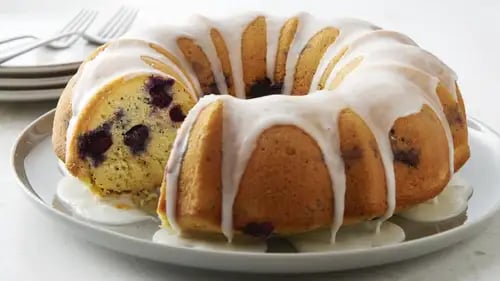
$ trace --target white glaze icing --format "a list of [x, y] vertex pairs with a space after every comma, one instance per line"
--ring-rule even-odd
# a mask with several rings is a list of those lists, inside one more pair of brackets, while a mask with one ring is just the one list
[[293, 87], [293, 82], [295, 75], [296, 65], [302, 51], [306, 46], [309, 40], [317, 33], [322, 29], [331, 25], [326, 25], [326, 24], [314, 19], [310, 14], [302, 13], [297, 16], [298, 20], [297, 30], [294, 37], [293, 41], [288, 51], [285, 70], [285, 74], [284, 83], [283, 87], [282, 94], [286, 95], [290, 95]]
[[[234, 16], [229, 19], [225, 20], [212, 21], [213, 27], [219, 31], [225, 42], [227, 47], [230, 64], [231, 64], [233, 81], [235, 92], [235, 96], [241, 98], [245, 98], [245, 86], [243, 78], [244, 69], [241, 58], [242, 54], [242, 38], [241, 36], [249, 23], [255, 19], [258, 15], [251, 13], [235, 16]], [[231, 25], [226, 23], [231, 22]]]
[[426, 202], [414, 206], [397, 214], [400, 216], [413, 221], [422, 222], [437, 222], [447, 220], [462, 214], [467, 208], [467, 203], [473, 192], [471, 185], [461, 178], [455, 175], [442, 192], [436, 197]]
[[[246, 101], [227, 96], [209, 96], [202, 98], [190, 112], [181, 127], [174, 143], [167, 167], [167, 216], [173, 228], [177, 230], [175, 213], [178, 177], [190, 130], [199, 113], [206, 106], [217, 99], [224, 105], [222, 173], [222, 210], [221, 229], [230, 241], [233, 235], [232, 208], [241, 178], [258, 137], [265, 129], [278, 125], [294, 125], [303, 130], [315, 140], [323, 153], [330, 176], [335, 200], [331, 241], [335, 240], [335, 236], [342, 223], [344, 211], [345, 177], [336, 126], [339, 113], [346, 108], [350, 108], [362, 118], [375, 136], [384, 166], [387, 185], [387, 209], [382, 221], [392, 216], [395, 208], [395, 180], [392, 153], [388, 134], [396, 119], [421, 111], [423, 105], [428, 105], [439, 117], [448, 140], [450, 172], [453, 172], [453, 145], [450, 129], [436, 93], [436, 87], [440, 81], [456, 98], [455, 74], [434, 56], [418, 47], [411, 39], [399, 33], [383, 30], [367, 22], [351, 19], [335, 20], [327, 22], [318, 20], [307, 14], [300, 14], [296, 33], [287, 55], [285, 76], [282, 95], [265, 97]], [[222, 73], [221, 65], [210, 37], [210, 28], [216, 28], [222, 36], [228, 49], [236, 98], [245, 98], [241, 52], [241, 35], [249, 23], [257, 18], [255, 13], [224, 20], [195, 19], [193, 25], [187, 28], [163, 27], [128, 35], [129, 38], [139, 38], [141, 42], [153, 42], [164, 48], [179, 59], [181, 66], [187, 70], [187, 77], [181, 78], [192, 82], [193, 94], [201, 95], [200, 87], [191, 67], [178, 48], [176, 40], [181, 36], [193, 38], [205, 52], [215, 75], [216, 84], [221, 93], [227, 93], [227, 85]], [[152, 50], [138, 43], [122, 49], [120, 40], [113, 43], [95, 59], [83, 66], [74, 91], [73, 117], [70, 126], [78, 120], [78, 114], [100, 87], [118, 77], [128, 77], [142, 73], [159, 73], [138, 59], [138, 55]], [[319, 91], [304, 97], [289, 96], [293, 87], [296, 64], [301, 52], [316, 33], [328, 26], [338, 28], [339, 36], [327, 49], [315, 71], [309, 92], [314, 92], [329, 62], [345, 48], [346, 52], [325, 80], [327, 89], [343, 68], [354, 59], [362, 58], [360, 64], [332, 91]], [[266, 73], [273, 82], [275, 58], [280, 30], [286, 19], [266, 16], [267, 30]], [[68, 128], [68, 139], [72, 139], [72, 130]], [[168, 59], [158, 58], [171, 64]], [[151, 56], [158, 55], [155, 51]]]
[[84, 63], [77, 73], [78, 78], [74, 84], [71, 102], [72, 110], [72, 114], [67, 131], [67, 143], [66, 156], [68, 157], [72, 145], [74, 145], [76, 138], [74, 128], [80, 117], [83, 109], [88, 105], [90, 100], [106, 85], [119, 78], [129, 79], [141, 74], [165, 76], [164, 73], [147, 64], [141, 57], [151, 57], [171, 67], [177, 73], [193, 95], [196, 95], [195, 88], [190, 81], [179, 68], [179, 67], [164, 56], [151, 48], [148, 42], [141, 40], [128, 39], [123, 39], [110, 44], [93, 59]]
[[367, 222], [359, 224], [344, 226], [338, 231], [336, 242], [331, 244], [329, 230], [321, 230], [293, 236], [288, 238], [299, 252], [314, 252], [341, 251], [371, 248], [400, 243], [405, 240], [405, 234], [402, 228], [395, 224], [390, 222], [383, 222], [379, 228], [374, 222]]
[[205, 17], [198, 16], [200, 17], [193, 17], [192, 24], [186, 33], [190, 39], [194, 40], [204, 51], [210, 63], [211, 69], [214, 76], [214, 79], [220, 94], [228, 94], [228, 89], [226, 84], [224, 75], [220, 61], [218, 58], [216, 50], [211, 38], [210, 32], [213, 25], [212, 21]]
[[[338, 55], [340, 55], [340, 52], [345, 48], [349, 48], [350, 42], [351, 42], [365, 34], [368, 34], [376, 30], [380, 30], [380, 27], [376, 26], [371, 23], [357, 19], [342, 19], [337, 21], [334, 25], [339, 29], [339, 34], [334, 43], [329, 46], [319, 64], [315, 73], [314, 74], [312, 82], [310, 86], [309, 92], [313, 92], [319, 89], [319, 83], [321, 76], [322, 76], [331, 60]], [[330, 77], [332, 76], [330, 73]]]
[[236, 238], [233, 243], [228, 243], [224, 237], [220, 236], [191, 236], [181, 235], [167, 228], [164, 228], [157, 231], [152, 237], [152, 241], [157, 243], [164, 244], [175, 247], [192, 248], [213, 251], [225, 251], [248, 252], [253, 252], [262, 253], [266, 252], [267, 248], [265, 241], [251, 239], [247, 239], [240, 237]]
[[[224, 103], [222, 179], [222, 209], [221, 230], [230, 241], [233, 234], [232, 219], [232, 209], [242, 175], [257, 139], [265, 129], [278, 125], [295, 125], [315, 139], [323, 153], [332, 181], [335, 211], [332, 226], [332, 242], [342, 223], [344, 209], [345, 177], [343, 163], [340, 153], [338, 136], [335, 127], [339, 113], [345, 108], [351, 108], [366, 122], [376, 138], [386, 175], [388, 208], [381, 221], [386, 220], [394, 214], [395, 206], [395, 178], [393, 164], [393, 156], [388, 135], [391, 128], [398, 118], [419, 112], [424, 104], [434, 110], [442, 123], [449, 145], [450, 171], [453, 172], [453, 145], [450, 130], [435, 90], [440, 80], [452, 91], [451, 82], [455, 77], [453, 72], [433, 56], [417, 47], [413, 41], [404, 35], [395, 32], [382, 30], [366, 22], [353, 20], [341, 20], [329, 25], [316, 20], [305, 13], [299, 16], [298, 29], [287, 56], [285, 81], [283, 87], [283, 95], [266, 97], [245, 101], [226, 96], [211, 97]], [[295, 65], [301, 52], [311, 37], [326, 26], [333, 26], [339, 29], [339, 40], [330, 46], [318, 66], [319, 71], [315, 73], [311, 89], [317, 88], [321, 74], [327, 66], [329, 61], [345, 47], [349, 48], [327, 78], [327, 87], [343, 67], [355, 58], [362, 57], [363, 61], [342, 82], [339, 87], [332, 92], [317, 92], [304, 97], [293, 97], [287, 96], [291, 91], [295, 74]], [[179, 167], [169, 165], [167, 192], [167, 206], [175, 207], [175, 195], [177, 191], [177, 182]], [[187, 122], [182, 125], [182, 133], [177, 138], [179, 142], [187, 143], [192, 122]], [[168, 163], [180, 165], [181, 161], [174, 159], [181, 158], [186, 146], [182, 146], [181, 152], [175, 150]], [[236, 44], [228, 44], [229, 49], [236, 58], [240, 56], [241, 41]], [[277, 43], [270, 39], [267, 57], [271, 57]], [[197, 115], [206, 104], [200, 106], [196, 105], [190, 115]], [[241, 59], [240, 58], [233, 75], [240, 76]], [[238, 34], [243, 28], [237, 23], [232, 34]], [[268, 63], [266, 70], [268, 74], [275, 71]], [[365, 98], [367, 93], [377, 98], [369, 99]], [[175, 216], [169, 216], [169, 220], [175, 222]], [[278, 29], [273, 26], [270, 30]]]
[[[67, 175], [58, 182], [57, 191], [57, 197], [65, 206], [70, 208], [74, 215], [86, 220], [97, 223], [111, 225], [120, 225], [134, 223], [143, 221], [154, 220], [154, 218], [146, 213], [135, 208], [130, 199], [123, 196], [119, 198], [104, 200], [91, 193], [88, 187], [84, 185], [81, 181], [74, 177]], [[115, 206], [122, 206], [122, 208], [118, 208]]]
[[195, 89], [194, 95], [201, 96], [201, 88], [198, 80], [190, 64], [184, 56], [177, 44], [177, 39], [181, 37], [190, 37], [190, 33], [183, 31], [187, 29], [193, 30], [192, 26], [183, 28], [175, 26], [166, 26], [164, 25], [160, 27], [156, 26], [145, 29], [141, 29], [133, 30], [125, 35], [123, 38], [128, 39], [142, 40], [153, 43], [161, 47], [177, 58], [181, 67], [187, 74]]
[[266, 74], [273, 84], [275, 82], [274, 77], [275, 71], [276, 57], [278, 49], [278, 45], [281, 29], [285, 23], [287, 19], [286, 18], [266, 17], [266, 34], [267, 32], [266, 39], [267, 43], [266, 56]]
[[200, 112], [208, 105], [216, 99], [216, 95], [208, 95], [203, 97], [198, 101], [197, 106], [193, 108], [187, 116], [182, 125], [177, 132], [177, 136], [172, 146], [171, 155], [168, 160], [166, 170], [167, 201], [166, 208], [166, 214], [170, 225], [174, 230], [178, 231], [178, 227], [176, 221], [176, 206], [175, 202], [177, 201], [177, 183], [184, 153], [187, 148], [189, 132]]

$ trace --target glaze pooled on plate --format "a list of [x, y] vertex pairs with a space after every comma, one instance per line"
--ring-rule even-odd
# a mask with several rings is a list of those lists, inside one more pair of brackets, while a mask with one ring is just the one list
[[438, 196], [426, 202], [417, 205], [397, 214], [398, 215], [412, 221], [423, 222], [437, 222], [447, 220], [462, 214], [467, 208], [468, 199], [472, 196], [473, 190], [471, 185], [461, 178], [455, 175], [450, 182]]
[[102, 224], [115, 225], [120, 225], [133, 223], [150, 220], [154, 220], [155, 218], [140, 210], [134, 207], [130, 200], [127, 200], [126, 195], [116, 199], [108, 199], [104, 200], [94, 194], [78, 179], [68, 175], [64, 177], [58, 182], [57, 191], [57, 199], [61, 201], [65, 206], [69, 207], [74, 215], [88, 221]]

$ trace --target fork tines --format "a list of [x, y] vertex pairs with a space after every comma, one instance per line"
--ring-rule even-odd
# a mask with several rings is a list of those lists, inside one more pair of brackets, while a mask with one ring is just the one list
[[98, 32], [97, 36], [105, 40], [115, 38], [121, 35], [127, 31], [137, 15], [138, 9], [131, 8], [127, 8], [122, 6]]
[[[82, 33], [86, 31], [90, 25], [95, 19], [98, 13], [95, 10], [81, 9], [78, 14], [59, 31], [59, 34], [69, 33], [73, 32], [78, 33]], [[68, 47], [74, 43], [80, 38], [81, 34], [77, 34], [65, 37], [51, 43], [47, 46], [54, 48], [59, 49]]]

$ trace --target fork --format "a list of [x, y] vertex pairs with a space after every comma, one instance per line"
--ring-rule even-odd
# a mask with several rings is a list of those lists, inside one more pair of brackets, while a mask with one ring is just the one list
[[67, 36], [51, 42], [46, 46], [55, 49], [64, 49], [69, 47], [73, 45], [80, 37], [90, 26], [97, 16], [98, 12], [91, 10], [87, 10], [83, 9], [78, 13], [76, 17], [63, 27], [57, 34], [76, 33], [73, 35]]
[[[57, 35], [47, 39], [35, 42], [13, 52], [0, 56], [0, 64], [1, 64], [18, 56], [28, 52], [36, 48], [53, 43], [52, 48], [61, 49], [67, 48], [74, 44], [80, 37], [80, 36], [90, 25], [95, 19], [97, 15], [97, 11], [83, 9], [67, 24], [61, 29]], [[0, 44], [10, 42], [21, 39], [30, 38], [36, 38], [35, 36], [27, 35], [1, 40]], [[56, 42], [62, 39], [65, 41]]]
[[[96, 35], [87, 34], [82, 31], [70, 32], [53, 37], [37, 43], [24, 49], [8, 55], [4, 57], [0, 56], [0, 64], [22, 54], [23, 54], [35, 48], [46, 45], [48, 47], [55, 49], [63, 49], [60, 47], [71, 43], [68, 47], [72, 45], [75, 42], [64, 41], [57, 42], [58, 40], [63, 40], [68, 37], [75, 35], [77, 35], [76, 41], [80, 35], [91, 44], [100, 45], [107, 43], [107, 42], [124, 34], [130, 27], [134, 21], [139, 11], [138, 9], [126, 8], [122, 6], [99, 30]], [[32, 37], [34, 36], [20, 36], [0, 41], [0, 44], [23, 38]], [[55, 41], [58, 43], [55, 44], [49, 44]], [[70, 24], [68, 23], [62, 31]]]
[[[60, 35], [72, 32], [75, 32], [75, 35], [71, 36], [66, 36], [61, 39], [54, 39], [55, 41], [47, 45], [56, 48], [65, 48], [69, 47], [76, 42], [79, 36], [75, 36], [81, 27], [85, 31], [90, 25], [95, 18], [97, 12], [90, 10], [83, 9], [63, 27], [54, 38]], [[0, 44], [8, 43], [13, 41], [30, 38], [31, 39], [38, 39], [38, 37], [31, 35], [23, 35], [0, 40]], [[66, 41], [60, 41], [66, 38]]]
[[130, 27], [134, 21], [140, 9], [131, 8], [127, 8], [123, 6], [102, 26], [95, 36], [93, 35], [85, 33], [81, 36], [90, 43], [97, 45], [101, 45], [106, 43], [115, 38], [119, 37], [125, 33]]
[[[116, 38], [124, 34], [130, 27], [134, 21], [139, 11], [138, 9], [131, 8], [127, 8], [123, 6], [100, 28], [96, 35], [94, 35], [87, 33], [81, 33], [81, 36], [91, 44], [100, 45], [104, 44], [115, 38]], [[57, 41], [46, 46], [56, 49], [61, 49], [55, 44]]]

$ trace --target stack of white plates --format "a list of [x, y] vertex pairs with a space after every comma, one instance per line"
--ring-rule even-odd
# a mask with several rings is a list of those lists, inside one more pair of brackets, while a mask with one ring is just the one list
[[[67, 49], [57, 50], [44, 47], [39, 48], [15, 58], [0, 65], [0, 102], [5, 101], [31, 101], [54, 100], [58, 99], [67, 83], [76, 72], [83, 59], [89, 55], [96, 47], [83, 40], [79, 40], [76, 44]], [[33, 42], [32, 39], [27, 39], [0, 45], [0, 54], [12, 51]]]
[[30, 65], [12, 64], [0, 65], [0, 101], [35, 101], [57, 99], [60, 95], [65, 86], [80, 65], [79, 61], [66, 63], [58, 64]]

